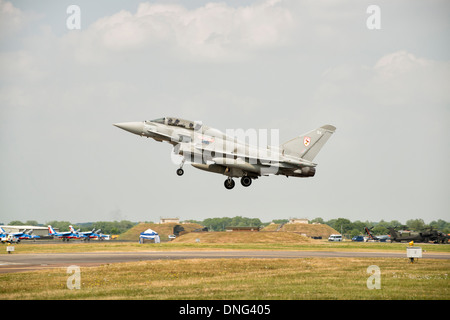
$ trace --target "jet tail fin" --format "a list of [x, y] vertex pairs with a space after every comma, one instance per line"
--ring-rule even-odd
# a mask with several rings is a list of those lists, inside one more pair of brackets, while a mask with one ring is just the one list
[[328, 140], [335, 131], [336, 127], [329, 125], [325, 125], [317, 129], [311, 131], [295, 138], [283, 144], [282, 145], [283, 154], [301, 158], [308, 161], [312, 161], [316, 157], [320, 150]]
[[48, 227], [49, 235], [55, 234], [56, 233], [52, 226], [50, 224]]

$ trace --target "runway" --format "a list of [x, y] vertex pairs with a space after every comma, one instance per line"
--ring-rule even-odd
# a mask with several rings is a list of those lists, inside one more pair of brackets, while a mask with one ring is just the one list
[[[4, 273], [19, 272], [58, 267], [66, 267], [71, 265], [84, 266], [95, 266], [112, 263], [175, 259], [236, 259], [240, 258], [277, 259], [310, 258], [314, 257], [319, 258], [406, 258], [406, 253], [390, 252], [365, 252], [343, 251], [271, 251], [249, 250], [217, 251], [154, 251], [132, 252], [104, 252], [82, 253], [62, 253], [40, 254], [8, 254], [0, 256], [0, 273]], [[440, 253], [423, 253], [423, 259], [450, 259], [450, 254]]]

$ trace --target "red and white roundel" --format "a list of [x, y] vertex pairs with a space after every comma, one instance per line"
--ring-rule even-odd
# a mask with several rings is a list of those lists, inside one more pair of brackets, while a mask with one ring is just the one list
[[309, 137], [304, 137], [304, 145], [307, 146], [310, 144], [311, 138]]

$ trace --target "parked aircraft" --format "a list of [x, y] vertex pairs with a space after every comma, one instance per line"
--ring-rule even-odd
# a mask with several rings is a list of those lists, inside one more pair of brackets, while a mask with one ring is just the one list
[[102, 240], [109, 239], [109, 235], [105, 235], [101, 233], [101, 229], [94, 230], [96, 229], [94, 228], [93, 227], [92, 231], [82, 232], [80, 232], [80, 229], [76, 230], [74, 230], [73, 226], [70, 226], [70, 228], [71, 232], [85, 236], [85, 240], [88, 241], [89, 241], [92, 239]]
[[98, 232], [96, 239], [99, 240], [103, 241], [104, 240], [110, 240], [111, 238], [112, 237], [108, 234], [104, 234], [100, 232], [99, 234]]
[[[53, 229], [51, 225], [48, 226], [49, 234], [50, 236], [56, 237], [63, 240], [64, 241], [68, 241], [71, 239], [84, 239], [87, 237], [83, 235], [75, 233], [71, 231], [63, 232], [57, 232]], [[72, 228], [74, 227], [70, 226], [71, 229], [74, 229]]]
[[388, 235], [381, 235], [377, 236], [373, 235], [372, 231], [373, 227], [369, 228], [368, 227], [364, 227], [365, 232], [367, 235], [367, 239], [370, 240], [382, 242], [386, 242], [391, 237]]
[[[13, 242], [20, 242], [20, 240], [29, 239], [36, 239], [40, 238], [40, 236], [34, 235], [32, 235], [32, 231], [34, 230], [24, 230], [23, 232], [19, 232], [9, 233], [5, 231], [1, 226], [0, 229], [0, 234], [2, 239], [6, 239], [8, 236], [9, 235], [12, 237], [17, 239], [18, 240]], [[2, 242], [5, 242], [7, 240], [2, 240]]]
[[390, 232], [391, 237], [391, 241], [399, 242], [404, 241], [424, 242], [426, 243], [430, 242], [441, 243], [448, 243], [449, 239], [449, 236], [439, 231], [432, 228], [429, 228], [419, 232], [418, 231], [400, 230], [398, 231], [393, 228], [388, 228]]
[[182, 156], [181, 166], [176, 171], [179, 176], [184, 174], [183, 166], [186, 159], [195, 168], [228, 176], [224, 183], [226, 189], [232, 189], [235, 185], [233, 178], [241, 178], [241, 184], [245, 187], [250, 186], [253, 180], [261, 176], [274, 175], [280, 175], [298, 177], [314, 177], [317, 164], [312, 162], [320, 150], [335, 131], [335, 127], [331, 125], [325, 125], [302, 135], [296, 137], [284, 143], [278, 147], [250, 145], [213, 128], [208, 127], [199, 122], [192, 121], [171, 117], [166, 117], [149, 121], [116, 123], [115, 126], [134, 134], [161, 142], [165, 141], [173, 145], [174, 153]]
[[364, 227], [364, 230], [367, 235], [369, 240], [374, 240], [374, 241], [378, 240], [378, 238], [372, 234], [371, 229], [372, 231], [373, 227], [372, 228]]
[[28, 230], [30, 231], [24, 231], [22, 235], [19, 236], [19, 239], [22, 240], [38, 239], [41, 237], [37, 235], [34, 235], [32, 234], [33, 230]]
[[432, 241], [436, 243], [441, 243], [445, 244], [449, 243], [450, 235], [446, 234], [445, 233], [440, 231], [436, 231], [436, 233], [431, 236], [430, 239]]

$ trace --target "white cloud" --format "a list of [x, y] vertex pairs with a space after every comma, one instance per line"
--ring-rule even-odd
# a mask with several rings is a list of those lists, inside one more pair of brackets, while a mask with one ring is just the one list
[[248, 50], [274, 46], [283, 45], [288, 42], [289, 32], [293, 25], [291, 13], [276, 1], [267, 1], [265, 2], [243, 7], [234, 8], [224, 3], [210, 3], [195, 9], [189, 10], [180, 5], [144, 3], [140, 4], [135, 14], [125, 11], [98, 20], [83, 32], [86, 36], [96, 38], [106, 48], [114, 50], [131, 50], [162, 46], [174, 54], [192, 58], [198, 57], [216, 60], [245, 56]]
[[373, 69], [374, 73], [373, 80], [370, 86], [377, 89], [372, 91], [377, 95], [379, 101], [392, 106], [414, 106], [421, 104], [421, 108], [428, 108], [435, 105], [450, 104], [450, 92], [448, 89], [450, 86], [450, 63], [421, 58], [416, 57], [414, 54], [404, 51], [401, 51], [386, 55], [377, 62]]
[[[288, 1], [264, 1], [238, 7], [220, 3], [211, 3], [194, 8], [166, 4], [142, 3], [136, 11], [124, 10], [111, 15], [99, 5], [91, 17], [102, 17], [91, 24], [85, 23], [88, 7], [81, 5], [82, 29], [56, 33], [58, 18], [64, 31], [65, 9], [52, 15], [37, 4], [44, 17], [28, 29], [17, 23], [16, 36], [3, 39], [0, 54], [1, 147], [4, 151], [0, 171], [2, 175], [0, 210], [23, 214], [26, 220], [28, 212], [41, 212], [59, 220], [68, 203], [74, 203], [68, 218], [90, 219], [92, 215], [78, 216], [79, 212], [107, 212], [118, 207], [132, 219], [147, 219], [167, 207], [167, 197], [152, 197], [159, 190], [168, 188], [181, 195], [180, 201], [191, 204], [197, 194], [185, 189], [187, 185], [197, 185], [206, 204], [212, 205], [223, 197], [222, 177], [194, 171], [181, 180], [173, 174], [168, 145], [142, 140], [117, 130], [110, 123], [170, 115], [196, 119], [218, 128], [279, 128], [282, 141], [327, 122], [336, 125], [338, 130], [319, 158], [319, 174], [313, 180], [301, 181], [273, 177], [259, 180], [250, 193], [234, 192], [235, 201], [243, 203], [242, 210], [252, 212], [257, 202], [282, 192], [284, 212], [297, 211], [296, 194], [309, 194], [311, 215], [341, 215], [351, 208], [359, 219], [372, 199], [380, 195], [388, 198], [399, 189], [411, 188], [415, 180], [423, 183], [424, 190], [401, 191], [398, 197], [418, 199], [410, 206], [434, 203], [444, 213], [448, 181], [443, 182], [447, 168], [448, 148], [443, 137], [448, 136], [450, 69], [447, 55], [433, 55], [441, 46], [427, 46], [428, 51], [420, 51], [422, 41], [430, 39], [415, 32], [395, 33], [388, 31], [389, 6], [382, 6], [384, 29], [379, 32], [366, 30], [365, 21], [367, 16], [364, 5], [354, 6], [356, 2]], [[430, 171], [412, 160], [420, 148], [432, 151], [434, 169]], [[351, 194], [346, 202], [336, 200], [336, 207], [328, 207], [322, 194], [326, 194], [341, 200]], [[410, 26], [418, 21], [398, 14], [398, 25]], [[260, 215], [270, 217], [280, 205], [273, 200], [274, 211], [261, 205]], [[7, 19], [29, 13], [12, 8]], [[100, 199], [93, 207], [78, 199]], [[392, 200], [391, 204], [400, 212], [404, 203]], [[201, 218], [197, 212], [186, 212], [188, 218]], [[145, 210], [150, 200], [154, 206], [150, 213]], [[403, 5], [395, 4], [396, 12], [403, 12]], [[415, 26], [428, 31], [428, 23]], [[380, 211], [373, 205], [372, 218]], [[435, 42], [443, 43], [437, 31]], [[419, 195], [425, 195], [429, 202], [421, 201]], [[13, 34], [13, 28], [4, 32]]]
[[0, 0], [0, 40], [7, 36], [12, 35], [23, 27], [25, 23], [25, 16], [22, 11], [12, 5], [13, 3], [2, 0]]
[[450, 63], [417, 57], [412, 53], [405, 51], [397, 51], [383, 56], [372, 66], [367, 66], [354, 64], [340, 65], [329, 69], [323, 74], [322, 83], [317, 90], [315, 97], [317, 103], [326, 103], [332, 101], [342, 104], [349, 103], [354, 100], [367, 101], [380, 107], [392, 107], [397, 106], [402, 107], [415, 106], [419, 103], [425, 103], [429, 105], [450, 103], [450, 93], [448, 89], [450, 85]]

